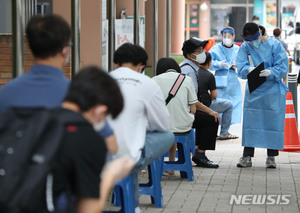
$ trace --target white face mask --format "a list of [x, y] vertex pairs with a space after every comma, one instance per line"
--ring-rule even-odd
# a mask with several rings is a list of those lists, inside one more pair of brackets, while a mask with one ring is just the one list
[[232, 39], [228, 38], [223, 38], [223, 44], [228, 47], [230, 47], [232, 44]]
[[[64, 66], [67, 66], [70, 60], [71, 56], [71, 52], [69, 51], [67, 54], [67, 55], [64, 62]], [[64, 49], [63, 51], [65, 51]]]
[[93, 126], [94, 130], [98, 132], [99, 131], [105, 126], [106, 119], [105, 121], [105, 119], [99, 122], [94, 124]]
[[259, 20], [254, 20], [253, 22], [257, 24], [258, 26], [259, 24]]
[[205, 49], [203, 52], [197, 55], [196, 54], [192, 54], [196, 56], [196, 59], [192, 59], [195, 61], [201, 64], [205, 62], [206, 58]]

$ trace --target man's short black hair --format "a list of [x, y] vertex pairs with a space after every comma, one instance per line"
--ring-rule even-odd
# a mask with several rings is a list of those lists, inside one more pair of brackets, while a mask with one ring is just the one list
[[70, 86], [66, 96], [65, 101], [69, 101], [74, 103], [78, 105], [82, 113], [89, 110], [98, 104], [102, 104], [108, 106], [108, 114], [111, 114], [113, 118], [117, 117], [122, 110], [124, 104], [122, 95], [119, 87], [116, 81], [108, 74], [104, 71], [97, 67], [93, 66], [90, 66], [83, 69], [77, 74], [75, 75], [70, 84]]
[[199, 65], [207, 66], [205, 65], [207, 65], [211, 62], [212, 58], [210, 53], [209, 52], [205, 52], [206, 58], [205, 62]]
[[194, 37], [193, 37], [188, 40], [186, 40], [183, 44], [182, 51], [185, 58], [187, 58], [187, 54], [193, 53], [197, 48], [201, 47], [205, 48], [205, 47], [208, 42], [209, 41], [202, 40], [198, 38]]
[[115, 51], [113, 61], [116, 64], [120, 66], [125, 63], [131, 63], [135, 66], [137, 66], [139, 64], [146, 65], [148, 57], [148, 56], [145, 50], [141, 46], [129, 43], [126, 43], [122, 45]]
[[263, 25], [259, 25], [259, 29], [261, 30], [262, 36], [266, 36], [266, 30], [264, 26]]
[[243, 27], [242, 32], [242, 36], [245, 38], [253, 36], [259, 31], [259, 27], [256, 23], [252, 22], [250, 22], [246, 23]]
[[166, 71], [171, 69], [177, 71], [175, 72], [181, 73], [181, 70], [177, 62], [172, 58], [160, 58], [157, 63], [157, 75], [161, 74], [166, 72]]
[[58, 53], [62, 51], [65, 46], [67, 46], [70, 41], [71, 37], [71, 29], [67, 22], [61, 17], [56, 15], [51, 14], [46, 16], [35, 16], [31, 18], [27, 26], [26, 31], [29, 46], [32, 52], [35, 57], [45, 59], [49, 57], [54, 56]]

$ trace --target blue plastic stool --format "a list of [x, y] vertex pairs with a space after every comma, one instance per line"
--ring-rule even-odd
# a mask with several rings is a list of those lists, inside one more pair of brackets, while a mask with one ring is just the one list
[[189, 137], [190, 150], [193, 155], [195, 154], [195, 130], [193, 127], [190, 132]]
[[135, 212], [135, 201], [134, 196], [135, 198], [134, 191], [134, 180], [133, 175], [129, 175], [116, 184], [114, 189], [112, 201], [114, 204], [114, 206], [119, 206], [122, 208], [118, 211], [104, 211], [105, 213], [112, 212], [117, 212], [130, 213]]
[[[196, 148], [195, 147], [195, 130], [196, 129], [192, 128], [189, 133], [189, 141], [190, 151], [194, 156]], [[168, 157], [168, 153], [167, 151], [164, 155], [164, 157]], [[178, 158], [178, 150], [176, 152], [176, 156], [174, 157]]]
[[[190, 152], [191, 148], [190, 143], [190, 133], [186, 134], [174, 134], [175, 136], [175, 142], [177, 143], [178, 155], [178, 160], [176, 161], [164, 161], [163, 164], [163, 170], [161, 171], [168, 171], [179, 170], [181, 178], [188, 178], [188, 181], [194, 181], [194, 177], [193, 172], [191, 159]], [[164, 156], [161, 158], [164, 159]]]
[[140, 194], [149, 195], [151, 196], [151, 202], [153, 205], [154, 203], [156, 208], [162, 208], [163, 206], [163, 198], [161, 186], [162, 168], [162, 162], [161, 158], [160, 158], [150, 163], [152, 164], [148, 165], [148, 170], [149, 182], [145, 184], [139, 184], [139, 192]]

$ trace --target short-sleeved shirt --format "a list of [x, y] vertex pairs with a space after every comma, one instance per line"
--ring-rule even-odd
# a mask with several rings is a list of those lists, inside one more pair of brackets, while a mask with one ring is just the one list
[[44, 107], [48, 109], [59, 107], [64, 99], [68, 89], [70, 80], [65, 77], [63, 71], [55, 67], [46, 65], [37, 64], [32, 66], [30, 71], [24, 74], [19, 77], [12, 80], [3, 86], [0, 90], [0, 112], [1, 112], [8, 108], [13, 107], [22, 107], [29, 108]]
[[216, 89], [215, 77], [214, 76], [211, 72], [201, 67], [200, 67], [198, 71], [198, 100], [208, 107], [210, 106], [212, 100], [211, 96], [208, 92]]
[[[3, 86], [0, 90], [0, 112], [2, 112], [9, 108], [13, 107], [17, 107], [34, 108], [41, 107], [51, 109], [59, 107], [64, 99], [66, 94], [69, 87], [70, 80], [66, 78], [62, 70], [55, 67], [46, 65], [37, 64], [32, 66], [30, 71], [24, 74], [19, 77], [12, 80]], [[105, 138], [113, 134], [113, 130], [107, 123], [105, 127], [105, 132], [99, 132], [100, 135]]]
[[179, 65], [181, 69], [181, 73], [190, 77], [191, 77], [192, 81], [193, 82], [196, 94], [198, 93], [198, 84], [197, 80], [198, 72], [199, 67], [192, 61], [188, 59], [185, 59], [184, 61], [179, 64]]
[[286, 43], [280, 38], [276, 38], [279, 42], [280, 40], [280, 42], [286, 51], [288, 48], [288, 47]]
[[127, 67], [120, 67], [110, 73], [111, 76], [118, 82], [124, 99], [124, 107], [119, 116], [115, 119], [109, 119], [109, 123], [113, 129], [118, 143], [118, 149], [117, 156], [129, 155], [137, 162], [140, 158], [145, 143], [146, 133], [148, 131], [166, 131], [170, 129], [170, 123], [169, 114], [160, 88], [156, 82], [147, 76], [137, 72]]
[[[190, 109], [189, 105], [198, 102], [197, 97], [192, 80], [189, 76], [186, 76], [182, 84], [174, 98], [168, 103], [167, 107], [170, 114], [171, 122], [171, 131], [176, 132], [186, 132], [190, 130], [192, 126], [194, 119], [194, 115], [190, 113]], [[152, 78], [158, 83], [162, 91], [165, 100], [168, 96], [169, 92], [180, 73], [174, 72], [170, 72], [164, 73]]]
[[[77, 199], [84, 198], [99, 198], [99, 194], [100, 174], [105, 163], [107, 149], [104, 141], [94, 129], [91, 124], [84, 119], [81, 114], [65, 109], [59, 109], [59, 116], [67, 116], [72, 120], [76, 119], [76, 121], [65, 122], [65, 131], [62, 140], [62, 144], [58, 153], [55, 163], [53, 175], [53, 196], [55, 201], [59, 193], [68, 191], [71, 195]], [[46, 210], [45, 196], [41, 196], [42, 198], [41, 207], [43, 210], [35, 212], [48, 212]]]
[[105, 139], [109, 137], [114, 134], [114, 133], [108, 122], [106, 121], [103, 127], [98, 133]]

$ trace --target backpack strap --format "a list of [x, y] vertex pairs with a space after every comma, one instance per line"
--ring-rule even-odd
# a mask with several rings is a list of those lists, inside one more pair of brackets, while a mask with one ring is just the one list
[[188, 65], [189, 66], [194, 70], [196, 76], [197, 76], [197, 72], [194, 67], [190, 64], [188, 63], [186, 63], [180, 66], [180, 68], [181, 68]]
[[186, 63], [180, 66], [180, 68], [181, 68], [185, 66], [190, 66], [194, 71], [194, 73], [197, 81], [198, 77], [197, 72], [195, 68], [190, 64], [188, 63]]
[[164, 101], [166, 101], [166, 105], [168, 104], [173, 97], [176, 97], [174, 96], [178, 93], [177, 92], [182, 84], [185, 78], [185, 75], [179, 74], [170, 91], [169, 92], [167, 99]]

